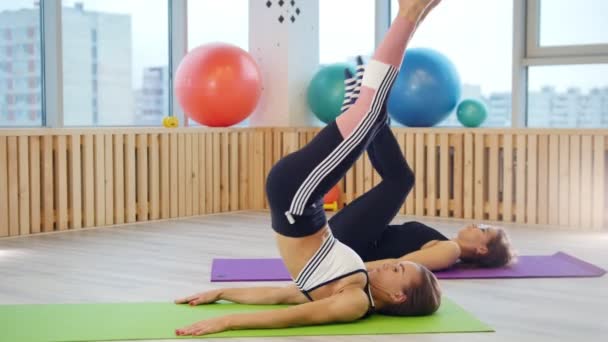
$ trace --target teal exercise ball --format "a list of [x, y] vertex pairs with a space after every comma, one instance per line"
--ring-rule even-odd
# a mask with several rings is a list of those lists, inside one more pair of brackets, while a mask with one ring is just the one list
[[481, 102], [477, 100], [471, 99], [465, 99], [458, 105], [457, 110], [457, 117], [459, 121], [463, 126], [470, 127], [478, 127], [486, 120], [487, 116], [487, 109], [485, 105]]
[[327, 124], [335, 119], [340, 114], [345, 92], [344, 77], [344, 70], [348, 68], [354, 75], [354, 69], [352, 65], [343, 63], [338, 63], [326, 66], [322, 68], [315, 74], [308, 87], [307, 94], [307, 102], [309, 107], [317, 118]]
[[461, 95], [461, 80], [456, 67], [448, 57], [435, 50], [427, 48], [410, 48], [405, 53], [402, 66], [389, 95], [387, 105], [390, 116], [396, 121], [406, 126], [413, 127], [428, 127], [435, 126], [446, 118], [456, 107]]

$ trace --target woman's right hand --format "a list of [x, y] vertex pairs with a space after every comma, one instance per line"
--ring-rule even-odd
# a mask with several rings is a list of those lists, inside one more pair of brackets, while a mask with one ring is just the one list
[[191, 296], [175, 300], [175, 304], [184, 304], [188, 303], [188, 304], [193, 306], [202, 304], [206, 304], [213, 303], [219, 300], [221, 294], [220, 290], [210, 290], [212, 291], [201, 292]]

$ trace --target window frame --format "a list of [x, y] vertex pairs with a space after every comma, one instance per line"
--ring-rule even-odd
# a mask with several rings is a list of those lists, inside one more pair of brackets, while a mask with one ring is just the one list
[[[46, 52], [53, 53], [52, 48], [45, 49], [45, 33], [49, 34], [48, 42], [53, 40], [52, 32], [45, 31], [44, 25], [53, 26], [52, 21], [55, 18], [45, 18], [45, 1], [41, 1], [38, 10], [38, 18], [39, 24], [38, 28], [40, 37], [40, 43], [38, 50], [35, 44], [30, 42], [25, 43], [20, 46], [16, 45], [11, 49], [11, 54], [19, 53], [23, 53], [32, 57], [37, 54], [40, 59], [40, 73], [37, 80], [40, 87], [40, 91], [37, 95], [40, 99], [40, 125], [0, 125], [0, 129], [38, 128], [51, 127], [47, 125], [48, 120], [45, 112], [47, 108], [52, 108], [54, 104], [51, 100], [47, 106], [46, 99], [50, 100], [49, 96], [52, 96], [52, 89], [45, 89], [45, 64]], [[35, 31], [32, 31], [33, 27], [28, 26], [24, 34], [28, 39], [35, 35]], [[31, 58], [24, 63], [26, 69], [31, 73]], [[29, 88], [33, 77], [27, 76], [23, 78]], [[16, 82], [13, 78], [5, 87], [12, 89]], [[48, 2], [52, 5], [46, 7], [46, 13], [51, 12], [55, 4]], [[15, 39], [15, 32], [11, 30], [8, 35], [11, 39]], [[53, 79], [52, 68], [48, 70], [50, 78]], [[20, 110], [12, 110], [14, 116]], [[9, 65], [13, 68], [15, 64], [12, 61]], [[28, 50], [33, 47], [33, 54]], [[27, 99], [29, 105], [30, 98], [29, 95]], [[0, 32], [0, 34], [5, 35], [5, 32]]]
[[[597, 64], [592, 62], [585, 63], [585, 61], [592, 61], [598, 58], [608, 58], [608, 43], [602, 44], [561, 45], [557, 46], [541, 46], [540, 42], [541, 34], [540, 30], [541, 20], [541, 0], [528, 0], [526, 9], [527, 15], [527, 44], [526, 46], [528, 59], [549, 59], [552, 57], [558, 58], [566, 62], [560, 64], [582, 64]], [[578, 62], [567, 62], [573, 57]], [[537, 63], [540, 61], [532, 61]]]
[[[41, 97], [42, 127], [55, 128], [65, 128], [64, 118], [63, 87], [63, 56], [62, 33], [62, 0], [55, 1], [43, 0], [40, 3], [41, 53]], [[166, 5], [168, 9], [168, 27], [169, 37], [168, 41], [169, 47], [168, 66], [169, 74], [167, 86], [170, 92], [168, 114], [177, 116], [183, 123], [183, 112], [175, 99], [172, 82], [174, 73], [180, 61], [186, 53], [185, 46], [187, 31], [185, 25], [179, 24], [186, 22], [187, 0], [166, 0]], [[134, 128], [147, 126], [133, 125]], [[93, 128], [102, 126], [89, 126]]]
[[[512, 103], [511, 128], [523, 128], [528, 126], [528, 67], [533, 66], [562, 65], [597, 64], [608, 64], [608, 44], [569, 45], [545, 47], [540, 45], [540, 0], [512, 0], [513, 4], [512, 79]], [[386, 6], [390, 15], [391, 0], [378, 1], [379, 6]], [[389, 28], [390, 22], [386, 22], [385, 30]]]
[[515, 78], [515, 64], [514, 67], [514, 83], [513, 87], [514, 91], [517, 89], [518, 97], [521, 101], [518, 105], [518, 110], [514, 110], [513, 115], [517, 113], [521, 113], [518, 124], [512, 127], [527, 127], [529, 114], [527, 104], [527, 98], [529, 91], [527, 79], [529, 67], [533, 66], [572, 65], [608, 64], [608, 44], [593, 44], [556, 46], [544, 47], [540, 45], [541, 0], [528, 0], [524, 2], [519, 0], [513, 0], [515, 6], [521, 7], [517, 14], [514, 10], [514, 20], [519, 21], [525, 28], [525, 36], [520, 38], [520, 43], [525, 50], [523, 57], [519, 61], [518, 69], [525, 69], [525, 76], [520, 78]]
[[[564, 65], [599, 64], [608, 64], [608, 44], [567, 45], [561, 46], [540, 46], [541, 0], [513, 0], [513, 8], [512, 111], [511, 127], [526, 127], [528, 115], [527, 101], [528, 91], [528, 67], [533, 66]], [[41, 127], [64, 127], [62, 35], [62, 0], [57, 1], [41, 0], [40, 5], [40, 19], [41, 89]], [[168, 87], [170, 91], [169, 106], [169, 115], [176, 115], [183, 124], [187, 125], [185, 114], [177, 101], [173, 86], [173, 76], [181, 60], [187, 54], [187, 0], [167, 0], [169, 23], [169, 69]], [[375, 8], [375, 42], [377, 46], [388, 29], [391, 16], [391, 0], [377, 0]]]

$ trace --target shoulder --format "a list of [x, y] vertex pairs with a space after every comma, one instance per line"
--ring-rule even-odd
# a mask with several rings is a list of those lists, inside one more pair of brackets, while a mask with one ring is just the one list
[[406, 229], [411, 232], [416, 233], [424, 234], [425, 233], [437, 233], [441, 234], [434, 228], [421, 222], [417, 221], [409, 221], [401, 223], [400, 225], [389, 226], [403, 229]]
[[352, 321], [362, 317], [369, 311], [369, 299], [364, 289], [352, 286], [344, 289], [340, 292], [332, 297], [329, 306], [329, 310], [339, 316], [338, 320]]
[[449, 252], [460, 254], [460, 249], [459, 245], [455, 242], [450, 240], [440, 241], [442, 240], [432, 240], [427, 243], [421, 247], [421, 251], [423, 249], [431, 248], [431, 247], [436, 250], [440, 249], [444, 251]]

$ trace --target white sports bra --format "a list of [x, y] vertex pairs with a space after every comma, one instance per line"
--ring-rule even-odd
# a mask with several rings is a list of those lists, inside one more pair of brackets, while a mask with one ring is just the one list
[[323, 242], [319, 248], [303, 268], [296, 279], [294, 281], [300, 290], [308, 299], [312, 301], [309, 292], [327, 284], [359, 272], [364, 273], [368, 279], [365, 290], [370, 302], [370, 307], [375, 307], [369, 286], [369, 280], [366, 268], [364, 263], [360, 256], [349, 247], [339, 241], [331, 234], [331, 230], [328, 230]]

